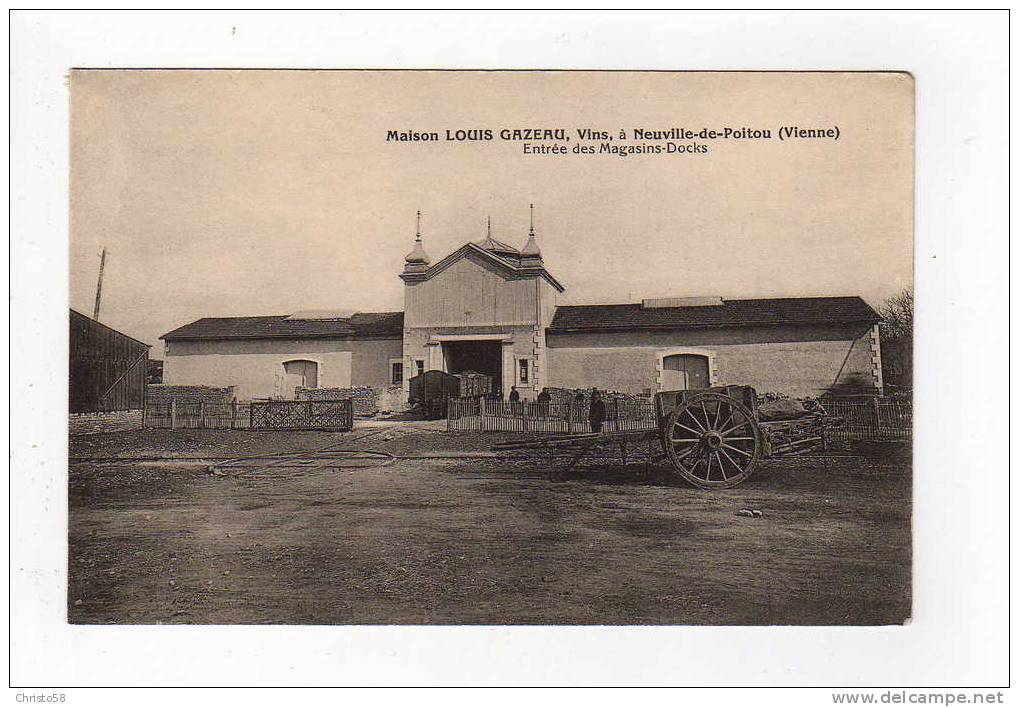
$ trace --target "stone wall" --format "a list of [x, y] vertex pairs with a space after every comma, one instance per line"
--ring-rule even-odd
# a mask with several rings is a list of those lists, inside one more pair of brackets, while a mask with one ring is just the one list
[[295, 397], [299, 400], [329, 400], [352, 399], [354, 414], [360, 416], [370, 416], [380, 412], [402, 412], [408, 408], [402, 386], [397, 385], [374, 388], [370, 387], [334, 388], [321, 388], [309, 389], [297, 387]]
[[365, 416], [374, 415], [378, 409], [377, 403], [378, 395], [372, 387], [324, 388], [308, 388], [296, 387], [295, 393], [296, 400], [344, 400], [349, 398], [352, 402], [354, 415]]
[[398, 385], [390, 385], [382, 388], [378, 391], [378, 409], [383, 412], [403, 412], [409, 409], [407, 398], [402, 386]]
[[181, 385], [149, 384], [147, 388], [147, 404], [152, 405], [166, 405], [175, 399], [179, 402], [200, 402], [229, 403], [235, 398], [235, 390], [234, 386], [218, 387], [195, 385]]
[[136, 429], [141, 429], [143, 420], [142, 410], [129, 410], [127, 411], [115, 411], [92, 413], [70, 414], [69, 419], [69, 432], [71, 436], [87, 434], [105, 433]]

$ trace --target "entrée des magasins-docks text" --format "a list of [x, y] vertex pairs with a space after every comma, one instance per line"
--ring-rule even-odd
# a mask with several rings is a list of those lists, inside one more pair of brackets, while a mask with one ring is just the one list
[[[485, 142], [494, 141], [517, 142], [532, 143], [534, 153], [567, 153], [566, 144], [575, 137], [578, 142], [570, 151], [580, 153], [625, 153], [673, 151], [680, 152], [708, 152], [708, 146], [696, 142], [679, 145], [675, 141], [718, 140], [772, 140], [821, 139], [838, 140], [840, 136], [839, 126], [821, 127], [782, 126], [776, 129], [748, 127], [638, 129], [611, 131], [584, 129], [569, 130], [562, 128], [446, 129], [442, 131], [386, 130], [386, 142]], [[598, 146], [580, 144], [584, 142], [599, 142]], [[632, 141], [644, 143], [640, 145], [628, 144]]]

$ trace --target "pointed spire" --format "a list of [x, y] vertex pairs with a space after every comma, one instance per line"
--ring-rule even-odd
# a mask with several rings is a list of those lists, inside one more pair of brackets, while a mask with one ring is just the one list
[[430, 263], [430, 259], [424, 249], [421, 234], [421, 213], [419, 209], [416, 214], [416, 237], [413, 250], [405, 257], [405, 272], [425, 271]]
[[491, 239], [491, 219], [490, 214], [487, 218], [487, 237], [490, 241]]
[[543, 266], [542, 259], [540, 250], [537, 244], [534, 229], [534, 208], [533, 203], [530, 206], [530, 224], [528, 240], [520, 252], [521, 256], [521, 265], [530, 266]]

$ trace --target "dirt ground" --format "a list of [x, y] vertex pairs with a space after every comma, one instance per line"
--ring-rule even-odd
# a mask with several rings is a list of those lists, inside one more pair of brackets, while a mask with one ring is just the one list
[[[899, 445], [857, 450], [861, 455], [765, 462], [748, 482], [732, 490], [708, 492], [689, 487], [659, 466], [645, 476], [644, 465], [597, 459], [566, 475], [550, 475], [548, 459], [498, 459], [487, 451], [494, 441], [519, 435], [449, 434], [432, 422], [359, 427], [349, 434], [189, 430], [149, 430], [71, 438], [68, 617], [71, 623], [486, 624], [897, 624], [910, 617], [911, 475], [908, 446]], [[309, 453], [323, 448], [381, 450], [397, 457], [347, 457]], [[230, 457], [277, 454], [292, 456], [227, 463]], [[740, 509], [760, 509], [762, 517], [738, 517]]]

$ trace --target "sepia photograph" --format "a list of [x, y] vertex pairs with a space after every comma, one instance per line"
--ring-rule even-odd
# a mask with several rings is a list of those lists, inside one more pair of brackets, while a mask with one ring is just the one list
[[11, 10], [9, 14], [9, 697], [15, 704], [136, 705], [364, 701], [366, 688], [452, 707], [475, 705], [478, 690], [532, 689], [558, 703], [591, 702], [593, 689], [671, 689], [695, 705], [1003, 705], [1010, 690], [1011, 497], [1008, 10]]
[[76, 70], [70, 74], [70, 253], [68, 621], [91, 624], [902, 625], [911, 618], [913, 79], [903, 72], [208, 71]]

